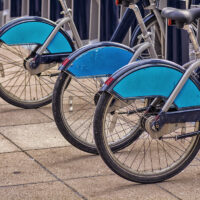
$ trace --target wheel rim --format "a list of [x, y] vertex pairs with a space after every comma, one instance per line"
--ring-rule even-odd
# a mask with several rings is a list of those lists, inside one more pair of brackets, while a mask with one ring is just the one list
[[36, 45], [29, 45], [9, 46], [1, 42], [0, 55], [0, 88], [6, 97], [16, 102], [24, 104], [36, 104], [44, 102], [50, 99], [52, 95], [53, 88], [57, 77], [51, 77], [50, 74], [58, 72], [56, 63], [54, 67], [44, 72], [39, 75], [31, 75], [24, 67], [24, 61], [30, 54], [35, 47], [36, 49]]
[[[89, 79], [77, 79], [69, 75], [68, 76], [62, 88], [60, 103], [61, 107], [60, 108], [61, 115], [63, 123], [67, 131], [62, 134], [68, 134], [81, 144], [88, 147], [95, 148], [96, 150], [96, 145], [94, 140], [93, 131], [93, 119], [96, 106], [98, 99], [97, 95], [101, 84], [102, 83], [100, 79], [91, 78]], [[123, 135], [118, 135], [113, 136], [111, 133], [108, 137], [109, 139], [109, 144], [112, 149], [117, 150], [123, 147], [129, 139], [133, 139], [133, 134], [131, 131], [129, 134]]]
[[100, 83], [97, 79], [93, 78], [81, 79], [77, 79], [68, 75], [62, 88], [60, 103], [61, 107], [60, 110], [64, 124], [65, 128], [67, 129], [67, 133], [77, 140], [85, 146], [88, 146], [94, 148], [96, 147], [93, 136], [93, 119], [95, 108], [95, 101], [94, 96], [98, 91], [100, 87]]
[[[122, 150], [116, 152], [112, 152], [109, 146], [109, 143], [107, 135], [110, 134], [108, 129], [106, 123], [110, 123], [108, 119], [110, 114], [109, 109], [112, 99], [111, 99], [107, 105], [104, 115], [103, 122], [103, 132], [101, 146], [103, 144], [104, 154], [100, 152], [102, 156], [107, 163], [114, 171], [120, 170], [116, 172], [122, 171], [132, 176], [148, 179], [154, 178], [157, 176], [162, 176], [170, 173], [180, 167], [191, 154], [196, 146], [196, 137], [189, 138], [181, 140], [175, 141], [175, 139], [168, 139], [164, 140], [152, 139], [150, 135], [144, 130], [142, 134], [130, 145]], [[193, 123], [185, 123], [184, 127], [178, 129], [171, 133], [165, 136], [173, 136], [189, 132], [195, 131], [197, 128], [197, 124]], [[126, 120], [127, 122], [123, 124], [124, 128], [120, 128], [125, 130], [125, 127], [128, 127], [128, 123], [130, 124], [134, 117], [133, 115]], [[136, 104], [131, 107], [131, 110], [136, 109], [138, 110], [140, 107]], [[143, 116], [143, 112], [138, 113], [134, 115]], [[138, 126], [142, 122], [138, 119]], [[127, 111], [129, 106], [129, 109], [131, 105], [127, 105]], [[117, 112], [122, 112], [120, 108]], [[139, 101], [145, 101], [142, 99], [138, 100]], [[105, 159], [109, 157], [109, 161]], [[116, 126], [116, 131], [119, 130]], [[128, 129], [124, 132], [128, 132]], [[123, 110], [126, 109], [124, 106]], [[107, 155], [105, 155], [105, 150], [106, 152]], [[109, 163], [112, 162], [112, 165]], [[115, 166], [113, 169], [113, 165]]]

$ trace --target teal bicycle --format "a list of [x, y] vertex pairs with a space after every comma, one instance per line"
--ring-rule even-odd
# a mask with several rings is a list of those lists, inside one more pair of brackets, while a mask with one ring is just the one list
[[[102, 94], [97, 105], [94, 120], [94, 131], [95, 141], [99, 152], [104, 161], [115, 173], [124, 178], [131, 181], [143, 183], [153, 183], [165, 180], [181, 172], [193, 159], [198, 152], [200, 147], [200, 128], [199, 124], [200, 118], [200, 74], [198, 69], [200, 65], [200, 49], [195, 35], [191, 27], [191, 23], [200, 17], [200, 8], [196, 8], [188, 10], [181, 10], [173, 8], [165, 8], [162, 12], [162, 16], [168, 19], [171, 25], [174, 25], [187, 31], [195, 51], [196, 59], [182, 66], [166, 60], [157, 59], [143, 60], [128, 65], [115, 72], [105, 83], [100, 91]], [[112, 151], [110, 144], [115, 141], [117, 136], [121, 138], [135, 134], [135, 140], [130, 141], [127, 147], [116, 152]]]

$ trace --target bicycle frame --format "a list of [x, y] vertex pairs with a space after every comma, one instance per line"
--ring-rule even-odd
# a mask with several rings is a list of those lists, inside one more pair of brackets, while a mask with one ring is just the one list
[[[159, 99], [164, 97], [168, 99], [167, 100], [161, 110], [152, 123], [152, 127], [155, 131], [159, 131], [165, 124], [174, 123], [198, 122], [200, 118], [200, 83], [196, 76], [200, 75], [193, 72], [200, 66], [200, 51], [198, 42], [191, 25], [185, 25], [183, 29], [187, 31], [189, 35], [190, 40], [192, 43], [196, 56], [196, 60], [185, 64], [182, 68], [171, 63], [169, 61], [157, 60], [152, 61], [150, 60], [144, 61], [138, 64], [137, 63], [129, 65], [120, 72], [112, 75], [107, 85], [105, 84], [103, 88], [99, 91], [105, 91], [113, 93], [121, 99], [134, 99], [141, 96], [141, 97], [150, 96], [151, 98], [155, 98], [154, 100], [146, 111], [147, 114], [151, 109], [153, 109]], [[158, 81], [155, 83], [167, 84], [168, 86], [165, 91], [162, 90], [162, 86], [158, 87], [154, 87], [152, 91], [146, 89], [146, 93], [141, 90], [143, 86], [134, 92], [133, 85], [137, 83], [134, 81], [140, 80], [141, 76], [145, 79], [145, 77], [150, 76], [155, 77], [159, 75], [161, 69], [163, 74], [166, 74], [162, 76], [162, 81]], [[194, 136], [200, 134], [200, 131], [196, 131], [196, 132], [183, 135], [177, 139]], [[126, 88], [126, 92], [123, 92], [123, 87], [122, 85], [126, 84], [129, 79], [130, 86]], [[176, 107], [177, 111], [173, 111], [168, 112], [171, 107], [173, 103]], [[169, 75], [173, 77], [170, 81], [166, 80]], [[131, 94], [127, 95], [128, 91], [129, 93], [131, 87]], [[186, 94], [191, 93], [192, 98]], [[185, 66], [189, 67], [185, 70], [183, 69]], [[163, 82], [163, 76], [165, 79], [165, 82]], [[154, 69], [153, 69], [155, 65], [157, 67]], [[149, 81], [150, 80], [153, 81], [152, 77]], [[179, 96], [181, 91], [182, 91], [181, 95]], [[160, 96], [156, 98], [155, 96]], [[162, 67], [166, 65], [166, 67]]]

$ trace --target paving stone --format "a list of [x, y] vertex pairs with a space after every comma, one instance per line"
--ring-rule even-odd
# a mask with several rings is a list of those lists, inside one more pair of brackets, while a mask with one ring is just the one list
[[55, 180], [53, 176], [48, 173], [41, 167], [32, 159], [23, 153], [21, 152], [14, 152], [16, 153], [12, 153], [0, 154], [0, 186], [5, 186], [9, 185], [22, 184], [36, 182], [46, 181]]
[[1, 100], [0, 102], [0, 113], [8, 113], [12, 111], [18, 111], [23, 109], [20, 108], [7, 103], [5, 101], [2, 102], [4, 102], [6, 103], [2, 104], [4, 103], [1, 103], [2, 101]]
[[0, 105], [0, 116], [1, 114], [0, 121], [0, 126], [9, 126], [16, 125], [29, 124], [42, 123], [46, 122], [50, 122], [53, 121], [46, 116], [36, 110], [31, 109], [21, 109], [8, 104], [5, 105]]
[[66, 181], [65, 182], [71, 186], [76, 188], [79, 192], [85, 196], [90, 200], [96, 199], [101, 200], [105, 200], [103, 199], [110, 200], [121, 200], [119, 199], [128, 200], [138, 200], [171, 200], [176, 199], [174, 196], [161, 189], [154, 184], [155, 185], [143, 185], [130, 182], [123, 179], [116, 175], [111, 175], [107, 176], [99, 177], [88, 178], [78, 179]]
[[191, 163], [190, 164], [189, 166], [200, 166], [200, 152], [198, 152], [198, 153]]
[[43, 113], [53, 120], [54, 119], [52, 109], [52, 104], [49, 104], [45, 106], [38, 109], [41, 113]]
[[[108, 200], [117, 199], [162, 200], [180, 199], [187, 200], [200, 199], [200, 152], [190, 165], [183, 172], [164, 182], [156, 184], [144, 185], [130, 182], [123, 179], [112, 172], [104, 163], [100, 157], [85, 153], [70, 145], [62, 136], [52, 119], [51, 104], [36, 110], [25, 110], [8, 104], [1, 99], [0, 102], [0, 132], [30, 154], [44, 166], [67, 184], [76, 190], [80, 194], [84, 196], [89, 200]], [[8, 140], [0, 134], [0, 199], [45, 199], [79, 199], [79, 196], [66, 186], [58, 181], [54, 176], [50, 174], [32, 159], [23, 152], [14, 152], [20, 150]]]
[[6, 101], [1, 98], [0, 99], [0, 105], [3, 105], [8, 104]]
[[20, 147], [25, 150], [32, 149], [37, 149], [55, 147], [65, 146], [69, 146], [69, 144], [60, 133], [56, 126], [54, 122], [50, 123], [37, 124], [27, 125], [14, 126], [6, 127], [0, 127], [0, 132], [2, 133]]
[[200, 166], [188, 166], [184, 171], [172, 178], [167, 181], [157, 184], [159, 185], [163, 188], [174, 194], [181, 199], [186, 200], [190, 199], [191, 200], [195, 200], [200, 199]]
[[3, 188], [0, 187], [0, 191], [1, 199], [12, 200], [41, 200], [57, 199], [62, 200], [75, 200], [82, 199], [77, 195], [70, 189], [66, 186], [59, 182], [50, 182], [48, 183], [38, 183], [34, 184], [22, 185], [15, 186]]
[[96, 156], [79, 151], [79, 150], [72, 146], [68, 146], [70, 147], [60, 148], [48, 149], [32, 151], [27, 152], [40, 162], [47, 168], [56, 175], [60, 178], [65, 179], [77, 178], [81, 177], [94, 176], [99, 175], [112, 174], [111, 170], [106, 166], [99, 156]]
[[19, 151], [19, 149], [13, 144], [11, 142], [1, 135], [0, 136], [0, 153], [8, 152]]

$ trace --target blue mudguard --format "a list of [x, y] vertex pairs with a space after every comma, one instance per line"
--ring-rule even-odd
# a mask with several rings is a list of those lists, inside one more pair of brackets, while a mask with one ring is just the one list
[[66, 71], [74, 76], [78, 78], [108, 76], [110, 75], [120, 68], [129, 63], [130, 60], [134, 54], [134, 53], [131, 48], [121, 44], [110, 42], [99, 42], [101, 43], [97, 43], [90, 45], [88, 45], [79, 49], [70, 55], [63, 63], [63, 64], [60, 68], [61, 70]]
[[[0, 40], [8, 45], [16, 45], [37, 44], [41, 45], [44, 44], [44, 43], [55, 27], [56, 25], [55, 23], [47, 19], [39, 17], [23, 17], [13, 20], [7, 24], [3, 26], [0, 30]], [[50, 53], [70, 53], [74, 50], [74, 46], [71, 39], [67, 33], [62, 29], [56, 34], [56, 35], [47, 48]]]
[[[104, 85], [100, 91], [108, 91], [109, 93], [113, 93], [122, 99], [132, 99], [144, 97], [154, 97], [158, 96], [168, 98], [179, 81], [183, 75], [185, 71], [182, 67], [176, 64], [169, 61], [154, 59], [156, 60], [144, 60], [133, 63], [126, 66], [122, 68], [112, 75]], [[179, 94], [176, 98], [174, 102], [178, 109], [184, 108], [195, 107], [200, 106], [200, 89], [199, 82], [192, 75], [188, 80]]]

